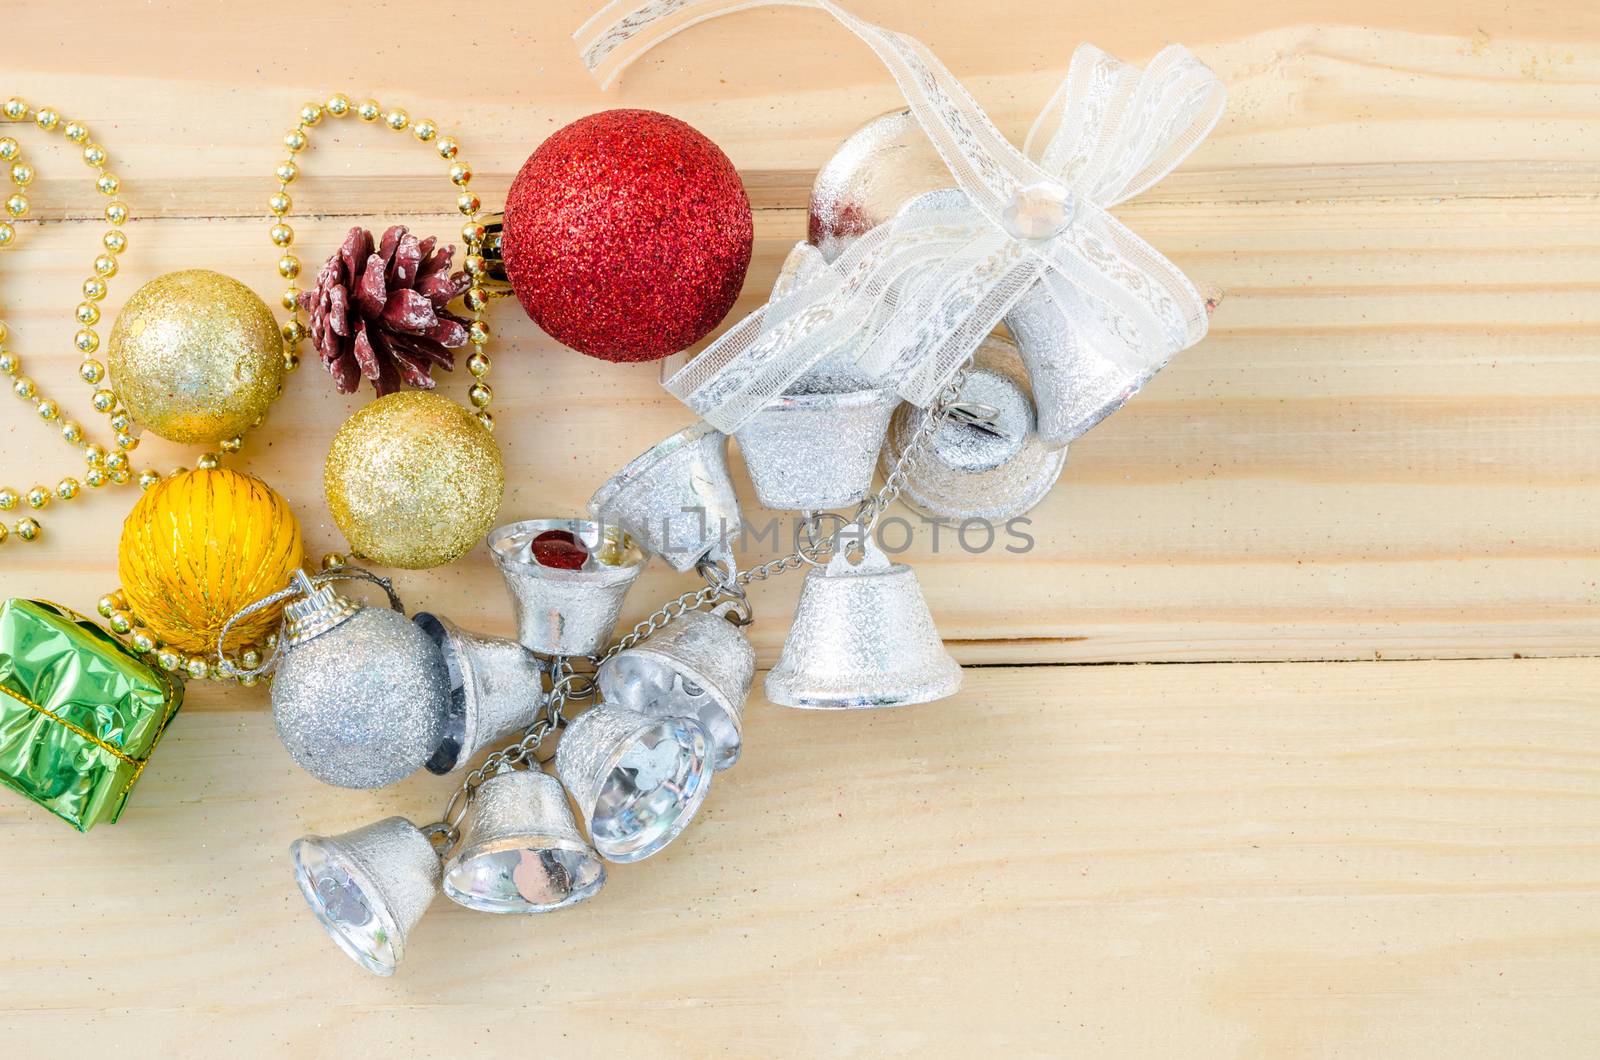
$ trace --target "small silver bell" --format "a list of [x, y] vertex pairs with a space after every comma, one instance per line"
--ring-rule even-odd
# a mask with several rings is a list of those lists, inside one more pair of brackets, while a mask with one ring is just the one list
[[[1165, 361], [1129, 365], [1111, 359], [1081, 343], [1063, 311], [1040, 284], [1035, 284], [1005, 317], [1005, 325], [1014, 337], [1032, 383], [1038, 416], [1038, 435], [1045, 446], [1061, 448], [1082, 435], [1131, 399], [1165, 366]], [[1205, 291], [1208, 314], [1221, 298], [1219, 290]]]
[[309, 835], [296, 840], [289, 850], [301, 892], [324, 929], [348, 956], [376, 975], [391, 976], [403, 957], [406, 938], [430, 905], [440, 886], [440, 861], [434, 847], [422, 831], [405, 818], [396, 816], [332, 837]]
[[[598, 524], [586, 520], [542, 519], [517, 522], [491, 530], [486, 540], [504, 579], [514, 607], [520, 643], [532, 651], [547, 655], [592, 655], [604, 650], [621, 613], [627, 594], [649, 557], [616, 528], [604, 533]], [[539, 562], [534, 551], [535, 541], [565, 543], [560, 564]]]
[[804, 581], [794, 620], [778, 661], [765, 680], [766, 697], [774, 704], [808, 708], [892, 707], [927, 702], [953, 695], [961, 685], [961, 669], [944, 647], [911, 567], [890, 562], [868, 535], [861, 540], [864, 553], [859, 563], [851, 564], [846, 551], [840, 551], [823, 567], [811, 570]]
[[597, 675], [598, 690], [605, 703], [652, 716], [693, 717], [704, 726], [712, 741], [714, 769], [721, 770], [733, 766], [741, 753], [742, 713], [756, 669], [756, 656], [744, 634], [727, 616], [734, 604], [729, 600], [708, 612], [688, 611], [638, 646], [625, 650], [602, 664]]
[[[1038, 504], [1058, 481], [1067, 460], [1067, 448], [1049, 448], [1038, 435], [1029, 378], [1014, 344], [992, 334], [979, 346], [961, 393], [961, 402], [905, 472], [902, 499], [923, 513], [940, 518], [1004, 521], [1024, 513]], [[880, 463], [887, 476], [928, 415], [927, 411], [907, 404], [896, 413]]]
[[[854, 360], [854, 349], [846, 347], [827, 354], [808, 369], [786, 392], [792, 394], [842, 394], [875, 389], [877, 384]], [[776, 306], [827, 271], [828, 259], [821, 250], [809, 243], [799, 242], [792, 247], [775, 280], [769, 298], [769, 305]]]
[[889, 421], [901, 399], [891, 387], [840, 393], [791, 393], [773, 399], [734, 433], [761, 504], [770, 509], [814, 512], [855, 506], [867, 495]]
[[605, 866], [581, 835], [559, 781], [537, 769], [503, 769], [479, 786], [473, 797], [473, 810], [459, 850], [443, 866], [443, 890], [451, 900], [473, 910], [496, 913], [542, 913], [579, 903], [599, 892], [605, 880]]
[[393, 784], [422, 768], [443, 740], [451, 693], [446, 667], [437, 645], [398, 610], [357, 604], [325, 585], [314, 587], [302, 572], [295, 572], [300, 594], [285, 607], [285, 633], [279, 650], [271, 693], [274, 722], [281, 740], [295, 761], [321, 781], [346, 788], [374, 788]]
[[579, 808], [579, 814], [598, 853], [609, 861], [623, 863], [641, 860], [661, 850], [687, 826], [705, 799], [712, 777], [710, 738], [701, 723], [689, 718], [648, 716], [601, 703], [579, 715], [563, 732], [555, 758], [557, 774]]
[[725, 558], [730, 542], [740, 534], [740, 510], [726, 462], [726, 437], [705, 421], [698, 421], [647, 450], [610, 478], [589, 501], [590, 514], [604, 526], [616, 525], [681, 572], [692, 570], [703, 557]]
[[422, 611], [412, 619], [441, 651], [448, 675], [450, 698], [443, 738], [425, 766], [431, 772], [441, 776], [465, 766], [481, 749], [528, 728], [546, 700], [542, 684], [547, 665], [519, 642], [465, 631], [445, 617]]

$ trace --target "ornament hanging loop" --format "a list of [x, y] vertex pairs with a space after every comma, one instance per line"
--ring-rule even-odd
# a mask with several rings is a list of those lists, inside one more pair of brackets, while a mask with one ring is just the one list
[[433, 846], [435, 851], [441, 859], [448, 855], [460, 839], [459, 818], [456, 827], [441, 821], [424, 826], [419, 829]]
[[746, 626], [753, 622], [753, 611], [745, 588], [732, 557], [721, 558], [708, 555], [698, 561], [697, 570], [706, 580], [708, 590], [715, 592], [711, 599], [725, 596], [733, 606], [731, 612], [724, 611], [724, 617], [737, 626]]
[[308, 575], [299, 569], [293, 571], [291, 584], [245, 606], [229, 616], [218, 635], [215, 652], [220, 672], [229, 677], [259, 677], [269, 673], [275, 668], [285, 631], [285, 622], [281, 620], [277, 631], [278, 645], [256, 667], [247, 669], [238, 666], [226, 656], [223, 648], [235, 623], [263, 610], [296, 597], [304, 597], [329, 582], [341, 580], [358, 580], [370, 582], [383, 589], [393, 610], [404, 615], [404, 606], [391, 581], [359, 567], [344, 566]]

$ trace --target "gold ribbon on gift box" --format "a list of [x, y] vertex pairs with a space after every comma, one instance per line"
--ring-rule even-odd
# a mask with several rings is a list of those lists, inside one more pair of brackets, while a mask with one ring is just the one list
[[133, 654], [88, 619], [63, 606], [47, 602], [15, 599], [0, 603], [0, 721], [0, 780], [84, 831], [102, 821], [115, 821], [169, 722], [182, 704], [182, 685]]

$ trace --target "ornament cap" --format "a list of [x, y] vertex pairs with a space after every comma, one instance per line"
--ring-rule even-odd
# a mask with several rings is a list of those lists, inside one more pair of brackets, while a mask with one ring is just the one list
[[292, 584], [302, 594], [288, 603], [284, 610], [285, 629], [283, 646], [290, 648], [300, 645], [336, 627], [354, 616], [360, 608], [358, 604], [339, 593], [329, 585], [315, 585], [302, 569], [296, 569], [292, 575]]

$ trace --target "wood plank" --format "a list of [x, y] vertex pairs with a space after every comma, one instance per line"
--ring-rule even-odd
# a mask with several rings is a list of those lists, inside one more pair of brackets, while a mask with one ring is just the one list
[[[1501, 220], [1490, 229], [1472, 227], [1482, 208], [1472, 204], [1363, 203], [1140, 208], [1139, 224], [1194, 271], [1230, 288], [1209, 341], [1175, 361], [1141, 397], [1075, 446], [1063, 483], [1031, 517], [1032, 552], [967, 554], [948, 532], [936, 543], [922, 524], [908, 558], [917, 566], [943, 629], [965, 659], [1308, 658], [1588, 652], [1596, 632], [1591, 592], [1600, 570], [1593, 546], [1600, 468], [1599, 249], [1600, 205], [1513, 200], [1495, 205]], [[508, 305], [498, 318], [499, 435], [513, 473], [505, 517], [578, 511], [605, 473], [689, 419], [658, 387], [654, 367], [608, 368], [557, 349]], [[253, 443], [248, 464], [292, 498], [317, 551], [340, 547], [320, 498], [320, 458], [335, 423], [357, 406], [306, 370]], [[17, 592], [48, 595], [84, 608], [115, 583], [110, 560], [126, 494], [79, 501], [89, 518], [66, 513], [42, 547], [6, 551]], [[132, 226], [148, 274], [200, 260], [251, 280], [270, 297], [258, 222], [162, 219]], [[54, 304], [78, 276], [87, 235], [33, 229], [9, 276], [18, 339], [64, 331]], [[492, 567], [479, 555], [446, 572], [400, 576], [408, 598], [488, 629], [508, 629], [509, 613]], [[1, 434], [19, 466], [65, 467], [66, 450], [15, 406]], [[753, 287], [763, 288], [803, 222], [794, 211], [766, 211]], [[81, 401], [66, 341], [27, 358], [40, 382]], [[769, 620], [754, 630], [765, 659], [774, 657], [796, 589], [780, 584], [760, 591]], [[637, 617], [685, 582], [659, 569], [642, 581], [631, 604]], [[307, 245], [332, 243], [349, 218], [301, 223]], [[170, 467], [183, 452], [152, 440], [139, 459]], [[775, 554], [770, 537], [746, 562]]]
[[[862, 12], [924, 36], [1019, 137], [1054, 82], [1077, 35], [1136, 58], [1166, 39], [1187, 39], [1229, 81], [1233, 106], [1218, 132], [1177, 175], [1125, 210], [1126, 219], [1198, 278], [1228, 289], [1209, 341], [1179, 358], [1139, 399], [1076, 446], [1064, 482], [1033, 516], [1036, 547], [1026, 558], [934, 546], [926, 529], [910, 552], [946, 635], [964, 660], [1315, 658], [1561, 654], [1593, 649], [1600, 382], [1600, 135], [1590, 105], [1600, 73], [1600, 17], [1578, 4], [1534, 15], [1485, 4], [1364, 6], [1360, 28], [1335, 25], [1316, 3], [1209, 5], [1203, 13], [1139, 0], [1145, 16], [1059, 24], [1040, 3], [1012, 0], [996, 12], [1041, 32], [990, 34], [995, 13], [960, 5], [881, 0]], [[670, 42], [606, 94], [574, 62], [563, 34], [588, 5], [550, 3], [540, 24], [469, 28], [389, 4], [384, 50], [351, 49], [335, 15], [296, 1], [210, 29], [181, 1], [119, 24], [117, 93], [104, 91], [101, 41], [18, 53], [18, 85], [101, 128], [140, 217], [110, 308], [146, 277], [199, 264], [238, 274], [275, 299], [261, 211], [279, 128], [328, 71], [459, 129], [486, 201], [495, 201], [532, 143], [573, 116], [605, 105], [652, 104], [692, 119], [723, 144], [748, 176], [758, 210], [758, 253], [741, 311], [758, 304], [786, 249], [801, 233], [809, 177], [844, 133], [895, 98], [867, 52], [815, 12], [753, 11]], [[653, 367], [604, 367], [557, 349], [508, 305], [498, 318], [497, 411], [513, 477], [506, 517], [575, 511], [612, 468], [689, 419], [657, 386]], [[66, 312], [98, 231], [82, 169], [57, 147], [40, 155], [35, 219], [0, 266], [14, 339], [40, 380], [79, 403]], [[295, 196], [311, 216], [296, 222], [308, 261], [352, 223], [454, 227], [438, 210], [444, 181], [407, 137], [345, 124], [318, 135]], [[309, 371], [298, 377], [245, 461], [291, 497], [317, 550], [339, 547], [320, 497], [320, 461], [333, 425], [354, 407]], [[8, 591], [53, 596], [84, 608], [113, 583], [111, 555], [126, 494], [80, 502], [85, 516], [58, 518], [41, 547], [6, 549]], [[448, 572], [401, 576], [408, 597], [491, 630], [509, 625], [494, 576], [480, 554]], [[14, 405], [0, 419], [8, 471], [50, 481], [68, 469], [66, 451]], [[497, 56], [459, 82], [421, 79], [394, 55], [426, 55], [438, 47]], [[795, 587], [769, 589], [755, 640], [771, 661]], [[255, 44], [262, 19], [298, 27], [293, 52], [263, 56]], [[683, 584], [657, 570], [635, 593], [635, 615]], [[49, 5], [22, 0], [14, 25], [46, 27]], [[149, 442], [139, 456], [167, 467], [187, 454]], [[184, 26], [184, 62], [167, 62], [173, 20]]]
[[838, 1055], [1391, 1056], [1588, 1056], [1600, 1048], [1591, 1002], [1600, 987], [1600, 753], [1595, 660], [989, 668], [971, 670], [960, 698], [903, 711], [819, 714], [752, 705], [745, 760], [718, 778], [702, 819], [659, 858], [617, 871], [591, 904], [532, 921], [476, 916], [441, 899], [411, 939], [406, 965], [394, 980], [369, 979], [320, 936], [286, 873], [284, 847], [302, 830], [337, 831], [388, 813], [436, 813], [447, 785], [433, 777], [375, 793], [330, 790], [292, 767], [260, 713], [197, 713], [179, 717], [122, 822], [81, 838], [9, 794], [0, 801], [0, 836], [9, 855], [0, 905], [8, 930], [0, 1027], [16, 1056], [42, 1055], [64, 1039], [119, 1041], [133, 1055], [315, 1055], [494, 1047], [516, 1032], [579, 1055], [806, 1056]]

